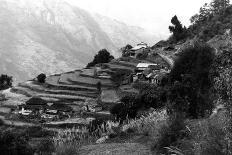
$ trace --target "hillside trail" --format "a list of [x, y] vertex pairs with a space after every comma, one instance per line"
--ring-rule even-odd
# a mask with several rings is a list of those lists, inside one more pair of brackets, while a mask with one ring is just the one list
[[164, 55], [159, 53], [159, 56], [163, 58], [170, 66], [172, 68], [174, 65], [174, 61], [170, 58]]
[[109, 143], [107, 144], [89, 145], [82, 147], [79, 152], [80, 155], [152, 155], [152, 154], [149, 148], [141, 144], [137, 143]]

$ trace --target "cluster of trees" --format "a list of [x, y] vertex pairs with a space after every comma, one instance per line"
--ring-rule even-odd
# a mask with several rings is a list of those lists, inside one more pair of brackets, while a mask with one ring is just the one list
[[215, 57], [214, 50], [210, 47], [204, 44], [200, 44], [186, 49], [185, 50], [176, 61], [174, 66], [171, 72], [168, 76], [164, 78], [165, 83], [162, 83], [158, 86], [155, 85], [137, 84], [134, 87], [140, 90], [138, 95], [134, 95], [126, 96], [122, 98], [121, 103], [112, 108], [111, 112], [117, 116], [118, 120], [123, 120], [127, 117], [132, 118], [136, 117], [138, 110], [143, 109], [143, 108], [147, 109], [151, 107], [157, 109], [164, 107], [166, 107], [170, 115], [177, 113], [183, 113], [187, 117], [192, 118], [196, 118], [203, 117], [211, 113], [213, 106], [211, 96], [212, 81], [210, 77], [210, 71]]
[[12, 87], [13, 79], [12, 80], [13, 77], [12, 76], [4, 75], [2, 74], [0, 77], [0, 90], [8, 89], [8, 88]]
[[92, 67], [96, 65], [96, 64], [103, 63], [107, 63], [109, 62], [113, 59], [115, 58], [105, 49], [103, 49], [99, 51], [98, 54], [95, 55], [93, 61], [87, 64], [87, 67]]
[[201, 39], [205, 41], [209, 40], [216, 35], [224, 33], [226, 29], [231, 29], [232, 25], [231, 19], [232, 17], [232, 7], [229, 0], [211, 0], [213, 1], [209, 3], [205, 3], [200, 9], [198, 13], [192, 16], [190, 20], [192, 24], [188, 28], [184, 27], [175, 15], [171, 20], [171, 24], [172, 22], [173, 26], [169, 26], [169, 29], [172, 34], [168, 41], [172, 43], [176, 43], [182, 40], [186, 40], [188, 38], [192, 38], [196, 36]]
[[201, 7], [199, 13], [192, 16], [190, 20], [192, 24], [191, 26], [190, 24], [189, 31], [191, 32], [191, 36], [195, 36], [196, 35], [201, 39], [207, 41], [216, 35], [224, 33], [226, 29], [231, 29], [232, 25], [231, 19], [232, 15], [232, 8], [229, 0], [213, 0], [210, 4], [205, 3], [203, 7]]
[[195, 16], [192, 16], [190, 20], [191, 22], [191, 23], [195, 24], [203, 22], [207, 20], [213, 16], [217, 15], [221, 13], [227, 9], [230, 5], [230, 0], [213, 0], [212, 2], [208, 4], [209, 3], [205, 3], [200, 9], [199, 13], [194, 15]]
[[169, 39], [170, 42], [174, 42], [174, 43], [186, 38], [188, 34], [187, 28], [185, 26], [183, 27], [181, 23], [178, 19], [176, 15], [171, 19], [171, 24], [172, 22], [173, 26], [169, 26], [169, 29], [172, 34], [173, 34]]

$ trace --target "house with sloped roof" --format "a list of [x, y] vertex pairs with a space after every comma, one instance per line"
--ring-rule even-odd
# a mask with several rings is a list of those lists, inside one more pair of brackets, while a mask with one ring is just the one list
[[143, 53], [146, 48], [147, 50], [148, 46], [146, 43], [142, 42], [138, 44], [134, 47], [130, 49], [129, 54], [131, 57], [136, 57], [139, 53]]
[[150, 68], [158, 66], [157, 64], [153, 63], [138, 63], [137, 67], [136, 65], [136, 70], [139, 72], [146, 70], [148, 68]]

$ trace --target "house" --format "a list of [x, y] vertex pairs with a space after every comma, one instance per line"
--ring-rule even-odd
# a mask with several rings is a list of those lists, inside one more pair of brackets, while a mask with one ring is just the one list
[[143, 72], [144, 71], [148, 68], [152, 68], [158, 66], [157, 64], [151, 63], [139, 63], [136, 67], [136, 72]]
[[143, 53], [146, 48], [147, 50], [148, 46], [146, 43], [142, 42], [136, 45], [136, 46], [131, 49], [130, 48], [129, 55], [129, 56], [134, 57], [136, 57], [139, 53]]

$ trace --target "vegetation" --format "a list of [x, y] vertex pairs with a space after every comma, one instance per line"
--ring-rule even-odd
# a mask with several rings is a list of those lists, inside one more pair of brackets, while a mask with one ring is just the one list
[[185, 38], [186, 38], [187, 34], [187, 28], [182, 26], [182, 25], [178, 19], [176, 15], [171, 19], [171, 24], [172, 22], [173, 26], [169, 26], [169, 29], [171, 33], [173, 33], [172, 37], [168, 40], [170, 41], [174, 43], [175, 43]]
[[45, 83], [46, 79], [46, 75], [43, 73], [39, 74], [37, 77], [37, 81], [40, 83]]
[[97, 55], [95, 55], [93, 61], [87, 64], [87, 67], [92, 67], [96, 65], [96, 64], [103, 63], [107, 63], [111, 61], [111, 60], [115, 58], [111, 55], [110, 54], [106, 49], [103, 49], [99, 51]]
[[199, 13], [193, 16], [190, 20], [192, 24], [189, 28], [189, 30], [191, 33], [191, 37], [193, 37], [197, 36], [201, 39], [207, 41], [209, 40], [216, 35], [222, 34], [224, 33], [226, 29], [230, 29], [232, 27], [231, 22], [232, 8], [230, 5], [230, 1], [228, 0], [212, 0], [212, 2], [208, 4], [207, 3], [203, 5], [200, 9]]
[[227, 119], [226, 125], [224, 129], [224, 133], [225, 133], [224, 139], [226, 139], [226, 148], [224, 149], [225, 153], [230, 154], [232, 154], [232, 142], [231, 144], [232, 138], [232, 123], [231, 125], [232, 119], [232, 91], [231, 93], [232, 87], [232, 54], [231, 50], [229, 51], [224, 51], [220, 54], [217, 57], [212, 68], [212, 76], [215, 84], [214, 87], [214, 95], [216, 96], [215, 101], [215, 103], [224, 105], [226, 108], [226, 121]]
[[29, 146], [28, 142], [29, 138], [26, 134], [27, 133], [21, 133], [16, 130], [6, 129], [2, 129], [0, 132], [0, 146], [1, 144], [0, 150], [1, 154], [6, 155], [10, 154], [27, 155], [32, 155], [33, 153], [33, 149]]
[[116, 116], [116, 120], [119, 121], [121, 122], [119, 123], [123, 123], [124, 120], [129, 119], [135, 118], [137, 114], [137, 112], [139, 108], [138, 105], [139, 107], [139, 98], [138, 98], [133, 94], [125, 96], [121, 99], [121, 103], [117, 104], [110, 109], [111, 114], [115, 115]]
[[184, 112], [190, 117], [196, 118], [204, 116], [208, 113], [211, 113], [213, 107], [211, 98], [210, 97], [210, 89], [212, 86], [212, 82], [209, 77], [211, 68], [214, 58], [214, 54], [213, 49], [206, 45], [202, 44], [203, 45], [195, 45], [194, 47], [190, 47], [184, 50], [176, 61], [172, 70], [169, 76], [169, 81], [170, 81], [168, 93], [168, 107], [170, 111], [179, 111]]
[[112, 72], [111, 78], [114, 83], [119, 86], [121, 85], [124, 79], [130, 75], [132, 71], [127, 69], [116, 69], [115, 69], [113, 74]]
[[133, 48], [130, 44], [127, 44], [125, 47], [121, 48], [122, 53], [122, 57], [126, 57], [129, 56], [129, 50]]
[[143, 51], [143, 53], [139, 53], [136, 57], [137, 59], [142, 60], [146, 59], [148, 56], [148, 51]]
[[168, 119], [167, 124], [162, 127], [159, 132], [160, 135], [153, 148], [154, 149], [160, 154], [168, 154], [168, 147], [173, 146], [177, 148], [180, 147], [181, 143], [182, 140], [187, 138], [189, 135], [187, 134], [189, 134], [185, 124], [183, 115], [179, 114], [176, 114], [174, 115]]
[[0, 90], [8, 89], [8, 88], [12, 87], [13, 80], [11, 76], [5, 75], [2, 74], [0, 77]]
[[205, 3], [199, 10], [199, 13], [196, 14], [192, 16], [190, 20], [192, 24], [187, 28], [182, 26], [181, 22], [178, 20], [177, 16], [174, 16], [171, 20], [171, 24], [172, 22], [173, 26], [169, 26], [169, 29], [172, 34], [172, 35], [168, 40], [169, 43], [176, 43], [180, 41], [185, 41], [189, 38], [193, 38], [196, 37], [205, 41], [208, 41], [216, 35], [219, 35], [224, 34], [227, 29], [231, 29], [232, 25], [231, 19], [232, 13], [232, 7], [230, 4], [230, 0], [213, 0], [209, 3]]

